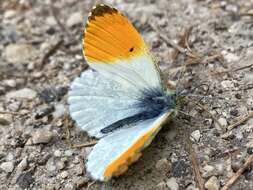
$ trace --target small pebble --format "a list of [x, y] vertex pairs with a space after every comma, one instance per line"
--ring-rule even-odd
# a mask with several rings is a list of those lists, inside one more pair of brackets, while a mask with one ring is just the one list
[[226, 89], [233, 88], [234, 86], [233, 82], [230, 80], [225, 80], [221, 82], [221, 86]]
[[69, 157], [73, 155], [73, 151], [71, 150], [67, 150], [64, 152], [65, 156]]
[[8, 109], [11, 111], [15, 112], [19, 111], [19, 110], [21, 106], [21, 102], [19, 101], [13, 101], [15, 102], [11, 102], [8, 106]]
[[0, 165], [0, 169], [1, 169], [7, 173], [11, 173], [13, 171], [14, 167], [14, 163], [12, 162], [4, 162]]
[[38, 55], [38, 51], [31, 45], [27, 44], [9, 44], [5, 49], [4, 53], [6, 58], [8, 62], [12, 63], [16, 63], [18, 64], [22, 63], [27, 62], [32, 59], [36, 57]]
[[81, 188], [85, 186], [85, 184], [86, 186], [89, 181], [89, 178], [85, 177], [82, 177], [78, 179], [75, 183], [76, 188]]
[[220, 183], [217, 178], [218, 177], [213, 176], [209, 178], [209, 180], [204, 184], [206, 185], [204, 185], [207, 190], [219, 190], [220, 188]]
[[55, 107], [55, 111], [53, 113], [54, 118], [57, 118], [55, 119], [63, 117], [63, 115], [65, 115], [67, 111], [67, 109], [65, 105], [61, 104], [56, 104]]
[[[218, 121], [220, 124], [220, 125], [218, 125], [215, 121], [215, 128], [218, 130], [225, 130], [225, 129], [227, 126], [227, 120], [226, 119], [222, 117], [223, 118], [219, 118]], [[220, 128], [220, 126], [221, 124], [221, 127], [223, 128]]]
[[62, 179], [63, 178], [64, 179], [68, 177], [69, 173], [67, 171], [63, 171], [60, 175]]
[[179, 190], [179, 186], [176, 180], [176, 178], [172, 177], [168, 179], [166, 183], [168, 188], [170, 189], [168, 190]]
[[48, 143], [52, 140], [53, 136], [53, 133], [51, 131], [44, 129], [37, 129], [36, 131], [32, 133], [32, 135], [31, 139], [28, 140], [31, 140], [26, 143], [29, 145], [34, 144], [38, 144], [42, 143], [44, 144]]
[[7, 20], [13, 18], [17, 15], [18, 12], [15, 10], [5, 10], [4, 13], [3, 18], [4, 16], [4, 20], [7, 19]]
[[12, 98], [14, 99], [19, 98], [23, 99], [21, 98], [32, 100], [30, 99], [34, 99], [37, 95], [37, 92], [31, 89], [27, 88], [25, 88], [18, 90], [9, 92], [5, 95], [7, 99], [12, 99]]
[[235, 96], [237, 99], [241, 99], [242, 98], [240, 94], [236, 93]]
[[215, 170], [217, 171], [217, 175], [223, 175], [224, 173], [224, 164], [220, 163], [217, 163], [215, 166]]
[[199, 141], [201, 137], [201, 135], [200, 130], [196, 130], [192, 132], [190, 137], [193, 142], [199, 142]]
[[239, 115], [239, 111], [235, 109], [234, 109], [230, 111], [230, 115], [234, 116], [238, 116]]
[[224, 51], [221, 52], [223, 56], [228, 63], [233, 63], [239, 60], [240, 58], [236, 55], [230, 52], [228, 52], [224, 50]]
[[65, 185], [65, 189], [70, 190], [76, 190], [75, 185], [74, 183], [70, 182], [69, 182]]
[[249, 147], [248, 149], [247, 147], [247, 153], [249, 154], [253, 154], [253, 147]]
[[48, 115], [54, 111], [54, 106], [48, 106], [44, 107], [38, 110], [35, 114], [35, 119], [39, 119], [43, 117]]
[[75, 169], [75, 174], [79, 176], [83, 175], [84, 171], [84, 167], [80, 164], [76, 166]]
[[66, 20], [66, 25], [69, 27], [71, 27], [75, 25], [79, 24], [83, 22], [83, 14], [80, 12], [76, 12], [74, 13], [69, 16], [67, 22]]
[[17, 179], [17, 184], [19, 185], [20, 189], [31, 189], [29, 188], [32, 183], [34, 183], [35, 180], [34, 179], [33, 175], [31, 171], [29, 171], [27, 172], [21, 173]]
[[0, 125], [9, 125], [12, 121], [12, 116], [9, 114], [0, 114]]
[[242, 164], [243, 163], [241, 159], [236, 160], [238, 159], [234, 160], [232, 160], [231, 167], [234, 172], [237, 172], [240, 168]]
[[229, 4], [225, 6], [225, 10], [230, 12], [237, 13], [239, 8], [238, 7], [237, 5], [233, 4]]
[[66, 163], [62, 161], [58, 161], [57, 163], [56, 161], [57, 169], [60, 170], [64, 169], [66, 164], [64, 164]]
[[15, 86], [16, 88], [16, 84], [17, 85], [15, 80], [11, 79], [7, 79], [9, 80], [4, 80], [3, 83], [4, 84], [8, 87], [14, 88]]
[[186, 190], [198, 190], [200, 189], [196, 187], [192, 184], [188, 186], [187, 186]]
[[46, 167], [49, 172], [52, 172], [56, 170], [56, 166], [55, 162], [53, 158], [52, 158], [48, 159], [48, 160], [46, 164]]
[[168, 189], [166, 183], [162, 181], [163, 182], [161, 182], [157, 184], [155, 189], [160, 190], [167, 190]]
[[75, 164], [79, 164], [80, 162], [80, 160], [78, 156], [75, 156], [74, 160], [73, 158], [73, 163]]
[[55, 150], [54, 152], [54, 156], [57, 157], [61, 157], [62, 154], [60, 150]]
[[26, 158], [25, 156], [19, 164], [18, 164], [17, 168], [19, 171], [23, 171], [27, 168], [28, 164], [27, 155]]
[[247, 100], [247, 104], [250, 106], [253, 106], [253, 98], [248, 98]]
[[205, 165], [203, 168], [204, 171], [203, 172], [202, 176], [205, 178], [207, 178], [215, 174], [214, 173], [215, 168], [213, 166], [209, 165]]
[[168, 158], [163, 158], [159, 160], [158, 160], [156, 164], [156, 168], [157, 170], [162, 171], [168, 172], [170, 168], [170, 164], [168, 160], [166, 159]]

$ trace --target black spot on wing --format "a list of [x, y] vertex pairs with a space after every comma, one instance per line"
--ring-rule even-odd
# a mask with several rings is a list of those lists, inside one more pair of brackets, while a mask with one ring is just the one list
[[133, 52], [134, 48], [135, 47], [133, 47], [129, 49], [129, 52]]

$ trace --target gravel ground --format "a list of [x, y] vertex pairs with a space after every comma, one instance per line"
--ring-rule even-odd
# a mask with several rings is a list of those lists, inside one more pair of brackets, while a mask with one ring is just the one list
[[[143, 157], [122, 176], [107, 183], [93, 182], [83, 165], [91, 147], [73, 147], [93, 140], [77, 128], [69, 116], [66, 100], [68, 88], [71, 81], [88, 67], [82, 57], [81, 44], [82, 30], [90, 9], [94, 5], [94, 1], [60, 0], [54, 2], [29, 0], [25, 1], [8, 0], [0, 2], [0, 159], [0, 189], [46, 189], [51, 190], [66, 189], [134, 189], [179, 190], [183, 189], [192, 190], [202, 189], [217, 190], [226, 184], [229, 179], [242, 169], [243, 165], [253, 155], [253, 117], [247, 119], [232, 130], [230, 126], [253, 111], [253, 69], [252, 65], [253, 53], [253, 0], [226, 0], [222, 1], [200, 0], [144, 0], [140, 1], [126, 0], [105, 1], [125, 13], [142, 34], [160, 66], [169, 85], [174, 84], [178, 78], [183, 65], [188, 64], [178, 86], [182, 88], [191, 89], [196, 88], [194, 93], [202, 96], [192, 97], [186, 102], [182, 113], [163, 128], [151, 145], [144, 152]], [[231, 186], [231, 190], [253, 190], [253, 166], [250, 162], [248, 166]], [[171, 42], [178, 43], [184, 48], [189, 46], [187, 53], [177, 51]]]

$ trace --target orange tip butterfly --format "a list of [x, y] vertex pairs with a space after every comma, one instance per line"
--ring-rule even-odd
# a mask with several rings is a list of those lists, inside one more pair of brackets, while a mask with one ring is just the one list
[[171, 115], [176, 111], [178, 106], [176, 93], [166, 88], [157, 65], [154, 61], [144, 41], [137, 31], [126, 17], [116, 9], [104, 4], [98, 4], [90, 13], [85, 29], [83, 39], [83, 53], [87, 62], [92, 69], [83, 72], [80, 77], [76, 78], [72, 83], [68, 99], [70, 114], [77, 124], [78, 127], [85, 131], [90, 135], [99, 139], [98, 143], [94, 146], [88, 157], [86, 165], [87, 170], [95, 180], [106, 181], [115, 176], [119, 176], [127, 170], [129, 165], [138, 160], [141, 155], [141, 151], [149, 145], [162, 126]]

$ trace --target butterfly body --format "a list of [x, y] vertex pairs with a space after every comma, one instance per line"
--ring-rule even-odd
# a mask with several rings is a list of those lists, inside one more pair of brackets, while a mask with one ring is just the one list
[[142, 94], [140, 97], [138, 102], [134, 105], [133, 105], [139, 112], [133, 115], [118, 121], [102, 129], [101, 132], [105, 134], [122, 127], [128, 125], [137, 124], [135, 123], [143, 121], [145, 120], [154, 118], [158, 116], [162, 113], [172, 111], [176, 109], [176, 95], [173, 93], [167, 93], [164, 91], [160, 89], [144, 89]]
[[161, 72], [152, 57], [144, 41], [136, 30], [125, 16], [116, 9], [106, 5], [100, 4], [95, 7], [90, 14], [84, 31], [83, 44], [83, 50], [84, 56], [87, 62], [92, 69], [85, 71], [72, 82], [68, 100], [70, 113], [71, 117], [76, 121], [78, 127], [85, 131], [91, 136], [93, 136], [100, 139], [89, 155], [86, 165], [88, 171], [95, 180], [106, 181], [110, 179], [114, 176], [119, 176], [127, 170], [129, 165], [138, 160], [141, 155], [142, 150], [149, 145], [162, 126], [178, 108], [178, 99], [175, 92], [166, 88], [161, 76]]

